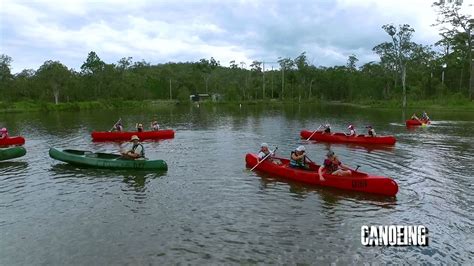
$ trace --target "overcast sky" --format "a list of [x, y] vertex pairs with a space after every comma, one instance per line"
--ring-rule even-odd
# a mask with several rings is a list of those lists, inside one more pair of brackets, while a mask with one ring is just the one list
[[[92, 0], [75, 1], [55, 0], [40, 1], [0, 0], [0, 54], [6, 54], [13, 58], [12, 72], [16, 73], [27, 68], [37, 69], [45, 60], [58, 60], [67, 66], [79, 70], [90, 51], [95, 51], [105, 63], [115, 63], [123, 57], [133, 57], [134, 61], [144, 60], [153, 64], [158, 63], [196, 61], [200, 59], [213, 57], [226, 67], [230, 61], [245, 62], [248, 66], [253, 60], [275, 62], [280, 57], [295, 58], [305, 50], [310, 63], [319, 66], [329, 66], [345, 64], [348, 56], [354, 53], [359, 59], [359, 65], [379, 59], [371, 50], [377, 44], [391, 39], [380, 27], [386, 23], [401, 24], [408, 23], [415, 29], [414, 42], [431, 45], [439, 39], [437, 28], [431, 27], [437, 15], [431, 5], [434, 0], [310, 0], [266, 1], [246, 0], [196, 1]], [[471, 0], [464, 0], [464, 13], [472, 12]]]

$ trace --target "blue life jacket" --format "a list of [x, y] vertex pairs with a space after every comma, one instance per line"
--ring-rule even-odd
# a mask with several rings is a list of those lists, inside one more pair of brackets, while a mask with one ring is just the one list
[[305, 165], [305, 157], [302, 158], [298, 160], [294, 160], [292, 155], [296, 153], [295, 151], [292, 151], [290, 157], [290, 166], [295, 166], [304, 167]]

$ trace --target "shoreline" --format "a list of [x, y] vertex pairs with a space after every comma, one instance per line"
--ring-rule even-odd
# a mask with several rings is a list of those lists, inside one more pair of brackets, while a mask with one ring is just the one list
[[[67, 111], [104, 110], [114, 110], [134, 108], [167, 108], [178, 105], [196, 105], [197, 103], [189, 102], [180, 102], [177, 100], [146, 100], [142, 101], [134, 100], [100, 100], [98, 101], [93, 101], [61, 103], [58, 104], [41, 102], [27, 101], [23, 101], [11, 103], [0, 102], [0, 113], [48, 112]], [[326, 105], [338, 105], [359, 108], [390, 109], [402, 109], [401, 104], [393, 100], [381, 101], [360, 101], [350, 102], [336, 101], [304, 100], [305, 101], [271, 99], [265, 100], [241, 101], [221, 101], [217, 102], [207, 101], [198, 102], [203, 106], [211, 106], [220, 105], [224, 106], [239, 105], [245, 106], [266, 105], [296, 105], [303, 104]], [[420, 101], [414, 101], [408, 102], [407, 109], [422, 109], [437, 110], [460, 111], [474, 112], [474, 102], [446, 102], [442, 103], [436, 100], [424, 100]]]

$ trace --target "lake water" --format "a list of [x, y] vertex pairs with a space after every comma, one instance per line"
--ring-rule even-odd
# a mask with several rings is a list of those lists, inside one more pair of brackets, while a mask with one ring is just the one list
[[[342, 106], [281, 105], [276, 107], [239, 106], [177, 106], [170, 109], [0, 114], [0, 124], [9, 128], [12, 135], [20, 134], [26, 137], [27, 156], [7, 162], [0, 162], [0, 265], [56, 265], [177, 264], [237, 264], [260, 263], [292, 264], [363, 263], [415, 263], [472, 264], [474, 259], [474, 207], [473, 177], [474, 167], [474, 112], [429, 112], [434, 121], [431, 126], [409, 130], [404, 126], [404, 113], [394, 110], [373, 110]], [[291, 150], [301, 144], [305, 145], [310, 159], [321, 163], [328, 149], [334, 150], [346, 165], [361, 165], [360, 171], [391, 177], [399, 184], [399, 192], [395, 199], [303, 185], [248, 171], [245, 166], [245, 153], [258, 151], [261, 141], [277, 147], [280, 156], [289, 156]], [[91, 130], [108, 130], [120, 116], [129, 130], [137, 122], [149, 123], [155, 114], [163, 127], [176, 129], [175, 139], [144, 143], [148, 158], [165, 159], [170, 169], [163, 173], [107, 170], [74, 167], [52, 159], [47, 155], [50, 147], [83, 149], [106, 152], [118, 152], [120, 145], [112, 143], [93, 143], [90, 137]], [[379, 134], [397, 136], [395, 147], [377, 148], [351, 145], [308, 142], [299, 138], [300, 129], [313, 129], [326, 121], [333, 126], [333, 131], [343, 131], [349, 122], [360, 128], [371, 123]], [[429, 230], [429, 245], [425, 247], [364, 247], [360, 241], [361, 225], [425, 225]]]

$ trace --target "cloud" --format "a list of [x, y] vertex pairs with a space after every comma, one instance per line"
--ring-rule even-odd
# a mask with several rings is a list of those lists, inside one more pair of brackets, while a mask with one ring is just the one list
[[38, 68], [45, 60], [58, 60], [70, 67], [78, 69], [85, 59], [89, 51], [94, 51], [106, 62], [113, 63], [124, 57], [130, 56], [137, 60], [144, 60], [153, 63], [161, 63], [173, 61], [197, 61], [201, 58], [213, 57], [226, 66], [229, 61], [244, 62], [248, 65], [254, 60], [274, 62], [280, 57], [294, 58], [305, 50], [312, 64], [328, 66], [345, 63], [350, 54], [358, 55], [360, 64], [378, 59], [371, 50], [375, 45], [390, 39], [380, 27], [386, 23], [402, 24], [407, 23], [415, 27], [414, 41], [425, 44], [431, 44], [438, 40], [437, 30], [430, 26], [435, 20], [435, 14], [430, 1], [418, 0], [383, 1], [375, 0], [303, 1], [193, 1], [187, 0], [180, 2], [139, 0], [131, 2], [126, 0], [82, 1], [16, 1], [4, 0], [0, 10], [1, 52], [13, 57], [13, 72], [19, 72], [25, 68]]

